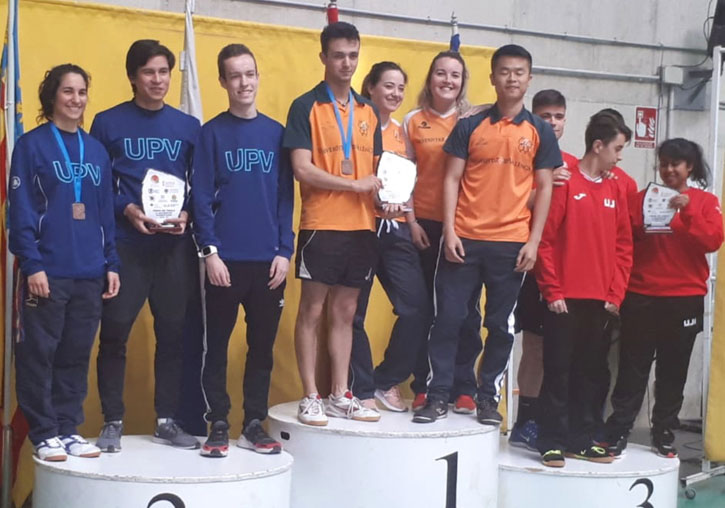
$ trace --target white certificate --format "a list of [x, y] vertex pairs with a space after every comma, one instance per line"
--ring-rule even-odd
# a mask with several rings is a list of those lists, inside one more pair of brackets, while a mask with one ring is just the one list
[[409, 200], [414, 188], [416, 180], [417, 172], [415, 163], [408, 159], [392, 152], [384, 151], [381, 157], [378, 166], [377, 175], [382, 181], [383, 186], [378, 193], [380, 200], [385, 203], [397, 204], [401, 204], [405, 203]]
[[643, 202], [643, 219], [645, 232], [650, 233], [671, 233], [670, 223], [676, 213], [675, 209], [669, 206], [670, 200], [675, 196], [679, 195], [679, 192], [668, 187], [651, 182], [647, 186]]
[[168, 219], [173, 219], [178, 218], [183, 206], [184, 201], [185, 181], [168, 173], [163, 172], [155, 169], [148, 169], [146, 174], [142, 183], [142, 202], [144, 214], [158, 222], [164, 227], [176, 227], [172, 224], [163, 224]]

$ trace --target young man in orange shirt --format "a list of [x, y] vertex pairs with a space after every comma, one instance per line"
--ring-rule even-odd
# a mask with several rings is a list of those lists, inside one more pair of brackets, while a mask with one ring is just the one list
[[[305, 394], [299, 405], [298, 418], [303, 424], [326, 425], [328, 416], [346, 417], [362, 421], [377, 421], [380, 416], [377, 411], [364, 407], [348, 388], [348, 371], [352, 339], [352, 325], [360, 289], [373, 275], [376, 256], [374, 195], [381, 187], [381, 181], [375, 175], [375, 166], [382, 149], [380, 122], [371, 102], [351, 90], [351, 80], [358, 63], [360, 40], [357, 29], [346, 22], [329, 24], [322, 32], [320, 58], [325, 68], [324, 81], [294, 101], [290, 108], [283, 146], [291, 151], [291, 163], [300, 187], [302, 204], [296, 260], [296, 275], [303, 281], [295, 332], [295, 345], [299, 370]], [[331, 364], [331, 392], [326, 405], [322, 400], [315, 382], [317, 343], [316, 332], [324, 313], [326, 300]]]
[[[435, 279], [436, 303], [435, 321], [429, 337], [430, 373], [427, 404], [413, 416], [415, 422], [428, 423], [447, 416], [447, 403], [452, 384], [459, 330], [467, 314], [467, 302], [482, 286], [486, 285], [486, 303], [484, 323], [488, 331], [480, 373], [477, 397], [477, 419], [483, 424], [498, 425], [502, 418], [497, 409], [501, 384], [508, 364], [514, 336], [513, 315], [524, 272], [533, 268], [551, 197], [552, 169], [562, 164], [560, 151], [553, 131], [547, 123], [524, 108], [524, 95], [531, 79], [531, 55], [521, 46], [507, 45], [497, 49], [492, 58], [491, 82], [497, 93], [497, 102], [490, 109], [459, 121], [443, 148], [449, 154], [443, 194], [443, 244]], [[537, 189], [532, 218], [526, 203], [535, 180]]]

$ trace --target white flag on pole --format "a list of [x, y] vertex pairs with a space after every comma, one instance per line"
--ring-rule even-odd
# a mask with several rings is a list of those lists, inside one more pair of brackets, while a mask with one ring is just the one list
[[185, 17], [185, 25], [184, 48], [181, 55], [180, 62], [180, 69], [182, 73], [182, 80], [180, 109], [190, 115], [194, 116], [202, 122], [203, 118], [201, 97], [198, 76], [198, 70], [196, 65], [195, 44], [195, 39], [192, 15], [194, 11], [195, 0], [186, 0]]

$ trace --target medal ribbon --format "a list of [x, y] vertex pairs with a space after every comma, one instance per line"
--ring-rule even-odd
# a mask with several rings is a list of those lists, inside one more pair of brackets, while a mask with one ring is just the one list
[[326, 82], [326, 88], [329, 98], [333, 105], [338, 126], [340, 132], [345, 160], [350, 160], [352, 140], [354, 109], [353, 97], [352, 90], [349, 91], [348, 105], [350, 109], [348, 121], [347, 136], [345, 134], [343, 128], [341, 115], [336, 100], [332, 91]]
[[82, 137], [80, 128], [77, 129], [77, 133], [80, 157], [80, 166], [78, 174], [74, 171], [69, 154], [58, 128], [51, 121], [50, 128], [54, 135], [57, 144], [65, 160], [67, 169], [73, 174], [73, 179], [75, 198], [75, 203], [80, 203], [82, 191], [81, 180], [82, 169], [84, 161], [84, 142]]

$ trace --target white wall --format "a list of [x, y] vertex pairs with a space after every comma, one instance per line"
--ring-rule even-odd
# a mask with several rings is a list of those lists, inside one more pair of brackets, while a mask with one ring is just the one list
[[[454, 10], [461, 24], [461, 36], [464, 44], [494, 47], [512, 42], [524, 45], [533, 53], [535, 66], [607, 72], [621, 74], [656, 76], [661, 65], [693, 65], [703, 60], [706, 44], [703, 32], [703, 23], [708, 15], [708, 0], [663, 0], [651, 1], [612, 0], [608, 2], [572, 0], [549, 1], [535, 0], [454, 0], [446, 2], [427, 0], [339, 0], [341, 19], [355, 23], [362, 33], [412, 39], [445, 41], [449, 39], [450, 27], [434, 21], [448, 21]], [[566, 132], [561, 142], [562, 148], [577, 155], [583, 152], [583, 131], [590, 115], [604, 107], [614, 107], [623, 114], [629, 125], [633, 127], [635, 106], [660, 106], [660, 140], [664, 139], [667, 114], [667, 88], [661, 90], [659, 84], [563, 76], [535, 73], [530, 95], [543, 88], [558, 88], [568, 99], [568, 118]], [[272, 1], [226, 0], [196, 0], [196, 14], [225, 18], [319, 29], [325, 24], [324, 6], [327, 0], [306, 1], [290, 0], [290, 5], [282, 6]], [[673, 111], [671, 137], [680, 136], [692, 139], [704, 146], [708, 145], [709, 119], [707, 111], [678, 111]], [[631, 146], [625, 149], [622, 167], [635, 177], [640, 187], [653, 178], [655, 162], [654, 151]], [[682, 417], [698, 417], [700, 410], [701, 346], [697, 343]], [[184, 0], [106, 0], [102, 3], [142, 8], [183, 12]], [[566, 34], [603, 39], [599, 44], [566, 40], [557, 37], [506, 33], [501, 30], [469, 27], [464, 24], [504, 26], [552, 34]], [[616, 44], [616, 40], [659, 47], [653, 48]], [[430, 19], [430, 23], [403, 19], [399, 16]], [[694, 53], [673, 48], [700, 48], [703, 53]], [[488, 73], [490, 69], [471, 69], [473, 73]], [[709, 59], [699, 67], [711, 69]], [[357, 13], [348, 13], [344, 9], [355, 9]]]

